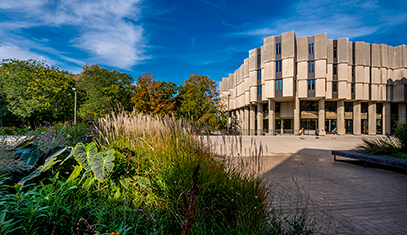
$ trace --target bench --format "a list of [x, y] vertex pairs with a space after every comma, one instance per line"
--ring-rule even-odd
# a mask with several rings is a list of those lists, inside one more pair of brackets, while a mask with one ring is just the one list
[[399, 168], [405, 170], [407, 170], [407, 159], [405, 159], [394, 157], [389, 156], [371, 155], [366, 154], [358, 153], [354, 151], [344, 150], [332, 150], [331, 153], [334, 157], [334, 161], [338, 161], [336, 157], [336, 156], [340, 156], [350, 158], [356, 159], [364, 162], [366, 167], [367, 163], [370, 163]]

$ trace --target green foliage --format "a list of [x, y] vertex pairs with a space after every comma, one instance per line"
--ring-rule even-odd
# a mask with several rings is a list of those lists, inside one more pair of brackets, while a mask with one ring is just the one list
[[38, 122], [66, 120], [70, 118], [73, 108], [72, 87], [74, 87], [74, 81], [69, 73], [65, 71], [61, 71], [58, 67], [50, 66], [42, 61], [29, 60], [25, 61], [9, 59], [1, 61], [0, 70], [0, 97], [3, 97], [9, 111], [14, 115], [21, 119], [29, 121], [33, 125]]
[[181, 100], [181, 105], [180, 110], [182, 115], [188, 119], [194, 121], [197, 127], [203, 128], [204, 127], [212, 129], [218, 129], [224, 127], [226, 122], [227, 116], [225, 112], [225, 107], [219, 96], [219, 92], [217, 89], [217, 83], [205, 75], [192, 74], [188, 79], [184, 81], [184, 85], [180, 89], [179, 95]]
[[73, 154], [75, 158], [82, 168], [86, 170], [91, 169], [95, 176], [98, 181], [102, 182], [106, 179], [108, 174], [113, 170], [114, 165], [113, 160], [114, 162], [114, 150], [109, 150], [105, 152], [99, 152], [94, 141], [86, 146], [82, 143], [78, 143], [73, 150]]
[[95, 121], [98, 117], [102, 117], [113, 112], [121, 109], [128, 110], [132, 109], [130, 102], [131, 95], [134, 89], [132, 83], [132, 77], [125, 73], [121, 73], [114, 70], [110, 71], [97, 65], [85, 65], [82, 72], [73, 78], [77, 81], [78, 92], [85, 95], [86, 98], [80, 103], [82, 103], [77, 114], [84, 119], [90, 121]]
[[400, 147], [400, 152], [406, 153], [407, 151], [407, 123], [399, 123], [394, 130], [394, 134], [396, 138], [400, 141], [401, 146]]
[[407, 123], [402, 123], [400, 124], [396, 124], [393, 130], [395, 136], [393, 137], [388, 135], [385, 137], [366, 138], [362, 138], [363, 144], [359, 146], [363, 149], [362, 152], [366, 153], [375, 154], [379, 154], [390, 155], [396, 157], [403, 158], [407, 158]]

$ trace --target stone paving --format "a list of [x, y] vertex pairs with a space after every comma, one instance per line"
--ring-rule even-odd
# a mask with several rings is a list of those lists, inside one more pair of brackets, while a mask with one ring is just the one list
[[230, 138], [212, 137], [211, 140], [217, 151], [227, 152], [236, 156], [244, 156], [253, 155], [261, 142], [263, 147], [263, 155], [261, 159], [264, 177], [272, 184], [272, 191], [278, 204], [284, 208], [301, 198], [302, 203], [309, 203], [308, 208], [317, 232], [323, 234], [407, 234], [407, 177], [404, 172], [394, 169], [375, 167], [365, 167], [358, 161], [344, 158], [340, 161], [335, 162], [329, 150], [346, 150], [355, 149], [360, 142], [362, 137], [350, 136], [339, 136], [337, 140], [333, 140], [331, 135], [317, 139], [307, 135], [304, 141], [295, 136], [262, 136], [253, 138], [248, 136], [240, 138]]

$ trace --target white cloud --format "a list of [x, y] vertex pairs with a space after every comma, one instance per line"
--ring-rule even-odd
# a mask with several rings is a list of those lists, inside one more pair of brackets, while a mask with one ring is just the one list
[[[149, 57], [144, 56], [145, 48], [145, 40], [143, 26], [137, 22], [141, 16], [140, 4], [142, 0], [108, 0], [94, 1], [72, 0], [51, 1], [31, 0], [24, 0], [24, 2], [18, 1], [9, 1], [9, 3], [0, 3], [0, 9], [18, 12], [25, 12], [25, 14], [21, 14], [13, 20], [0, 23], [0, 30], [9, 34], [24, 28], [37, 27], [45, 26], [63, 28], [67, 30], [74, 30], [70, 41], [71, 45], [89, 53], [89, 60], [93, 63], [99, 63], [104, 65], [126, 69], [131, 69], [132, 66]], [[46, 47], [50, 39], [46, 38], [38, 39], [31, 39], [41, 43]], [[76, 63], [80, 61], [71, 57], [68, 61]], [[70, 53], [70, 51], [60, 51], [59, 54]]]
[[18, 47], [18, 46], [10, 44], [4, 44], [0, 46], [0, 57], [4, 59], [12, 59], [25, 60], [32, 59], [40, 61], [45, 60], [49, 63], [55, 62], [46, 57], [42, 55], [35, 53], [31, 51], [27, 48]]

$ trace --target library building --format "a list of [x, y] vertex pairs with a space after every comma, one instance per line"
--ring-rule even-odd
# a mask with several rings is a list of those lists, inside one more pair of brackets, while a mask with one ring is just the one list
[[302, 127], [306, 134], [313, 134], [317, 128], [321, 135], [330, 134], [335, 127], [339, 135], [349, 134], [358, 135], [364, 134], [373, 135], [392, 134], [392, 127], [397, 123], [406, 123], [407, 83], [407, 45], [401, 45], [394, 47], [383, 44], [373, 44], [362, 42], [351, 42], [347, 38], [333, 39], [327, 39], [326, 33], [309, 36], [296, 37], [294, 32], [289, 32], [265, 38], [260, 48], [250, 50], [248, 58], [244, 59], [242, 65], [227, 77], [223, 78], [219, 85], [220, 92], [228, 112], [228, 130], [235, 134], [252, 135], [266, 135], [297, 134]]

